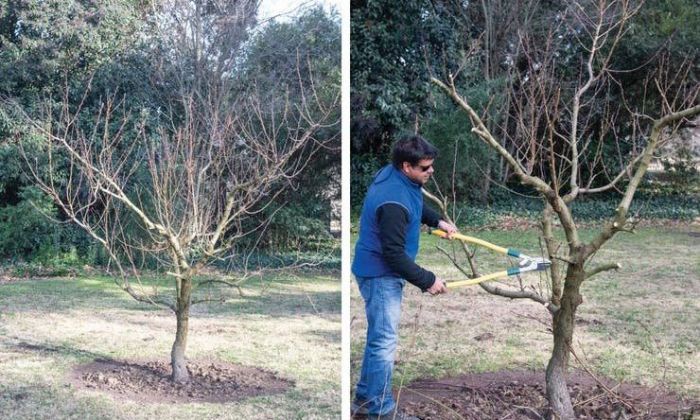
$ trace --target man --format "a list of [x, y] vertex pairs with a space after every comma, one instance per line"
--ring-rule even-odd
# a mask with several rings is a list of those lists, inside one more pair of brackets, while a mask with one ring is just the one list
[[420, 226], [424, 224], [442, 229], [451, 234], [457, 231], [454, 226], [442, 220], [437, 212], [423, 205], [422, 187], [434, 172], [432, 165], [438, 150], [420, 135], [407, 135], [396, 141], [392, 151], [392, 164], [386, 166], [377, 173], [366, 195], [361, 213], [359, 238], [356, 244], [352, 271], [355, 276], [364, 301], [368, 325], [367, 338], [361, 371], [352, 408], [353, 414], [367, 414], [370, 419], [380, 419], [405, 418], [402, 414], [396, 412], [396, 405], [391, 392], [392, 373], [397, 342], [403, 288], [406, 281], [435, 296], [447, 292], [445, 283], [431, 272], [420, 267], [415, 262], [419, 246]]

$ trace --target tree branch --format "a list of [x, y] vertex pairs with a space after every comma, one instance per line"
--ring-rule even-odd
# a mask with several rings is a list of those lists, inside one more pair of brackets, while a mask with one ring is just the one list
[[621, 264], [617, 263], [608, 263], [610, 264], [606, 264], [598, 266], [592, 269], [585, 272], [585, 279], [588, 279], [602, 272], [612, 270], [617, 270], [622, 268]]
[[636, 190], [647, 170], [661, 137], [664, 128], [684, 118], [692, 117], [696, 115], [700, 114], [700, 105], [696, 105], [680, 111], [670, 113], [654, 121], [648, 143], [642, 153], [639, 164], [625, 191], [617, 208], [616, 213], [612, 220], [608, 222], [601, 232], [586, 246], [586, 250], [585, 257], [590, 256], [603, 246], [603, 244], [613, 237], [616, 232], [624, 229], [627, 214]]

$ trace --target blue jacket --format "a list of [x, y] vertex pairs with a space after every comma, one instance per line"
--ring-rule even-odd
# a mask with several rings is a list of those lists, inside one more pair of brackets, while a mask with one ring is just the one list
[[356, 276], [367, 277], [375, 277], [387, 275], [399, 275], [391, 269], [383, 258], [381, 241], [376, 213], [381, 206], [390, 203], [399, 205], [406, 210], [408, 217], [408, 223], [406, 230], [405, 252], [411, 261], [415, 261], [419, 246], [420, 227], [423, 210], [423, 198], [420, 185], [412, 181], [391, 164], [384, 167], [375, 175], [374, 179], [367, 192], [361, 213], [359, 237], [356, 243], [352, 271]]

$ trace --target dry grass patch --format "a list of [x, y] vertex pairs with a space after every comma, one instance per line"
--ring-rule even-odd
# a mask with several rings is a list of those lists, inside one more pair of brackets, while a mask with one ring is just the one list
[[236, 296], [228, 303], [195, 306], [191, 319], [188, 358], [192, 360], [218, 360], [222, 362], [262, 368], [294, 382], [294, 387], [282, 394], [254, 397], [231, 403], [142, 404], [72, 387], [69, 379], [75, 367], [98, 359], [129, 360], [168, 360], [175, 329], [175, 318], [170, 312], [139, 304], [115, 288], [111, 280], [102, 278], [25, 281], [0, 286], [0, 306], [4, 308], [0, 320], [0, 412], [9, 414], [9, 418], [102, 418], [147, 419], [160, 417], [178, 419], [211, 418], [337, 418], [340, 414], [340, 284], [336, 273], [308, 274], [293, 277], [266, 279], [262, 282], [246, 284], [244, 296]]

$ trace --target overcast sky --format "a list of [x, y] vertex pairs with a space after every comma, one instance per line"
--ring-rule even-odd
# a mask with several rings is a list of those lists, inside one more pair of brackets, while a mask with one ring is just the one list
[[328, 11], [333, 5], [339, 13], [342, 0], [262, 0], [259, 11], [259, 19], [264, 20], [279, 15], [293, 13], [300, 7], [306, 7], [321, 3]]

